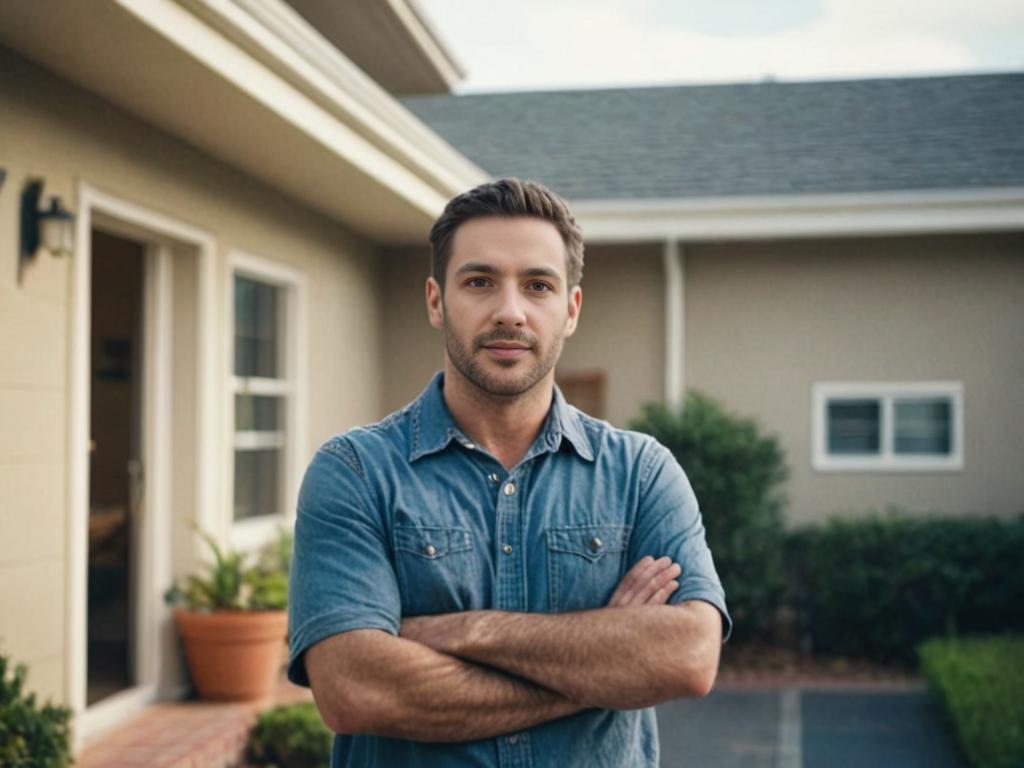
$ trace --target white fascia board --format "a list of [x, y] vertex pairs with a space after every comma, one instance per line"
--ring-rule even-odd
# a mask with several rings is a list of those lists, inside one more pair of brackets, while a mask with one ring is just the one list
[[437, 31], [430, 22], [429, 18], [422, 11], [415, 0], [387, 0], [394, 14], [403, 24], [450, 89], [465, 77], [466, 71], [453, 54], [445, 45]]
[[227, 36], [209, 24], [209, 12], [201, 18], [186, 8], [222, 9], [230, 4], [222, 0], [114, 0], [117, 4], [254, 100], [316, 141], [429, 216], [436, 216], [451, 195], [448, 189], [439, 189], [429, 178], [425, 178], [376, 145], [287, 79], [276, 73], [254, 54], [263, 52], [251, 46], [241, 47], [235, 42], [238, 33]]
[[184, 0], [216, 14], [211, 19], [225, 34], [242, 35], [252, 52], [270, 67], [341, 118], [374, 137], [379, 144], [433, 178], [449, 197], [487, 179], [488, 175], [445, 141], [344, 55], [289, 5], [279, 0]]
[[573, 201], [572, 209], [589, 242], [698, 241], [942, 233], [1024, 230], [1024, 188], [1008, 188], [780, 196], [658, 200], [595, 200]]

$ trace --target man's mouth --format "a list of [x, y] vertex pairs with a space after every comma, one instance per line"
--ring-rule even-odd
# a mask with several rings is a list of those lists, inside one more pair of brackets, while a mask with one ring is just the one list
[[527, 342], [507, 339], [494, 339], [485, 342], [480, 346], [485, 350], [492, 355], [500, 359], [515, 359], [524, 355], [531, 349], [531, 345]]
[[495, 356], [504, 359], [513, 359], [524, 355], [530, 350], [528, 345], [513, 342], [501, 341], [496, 341], [484, 345], [484, 349]]

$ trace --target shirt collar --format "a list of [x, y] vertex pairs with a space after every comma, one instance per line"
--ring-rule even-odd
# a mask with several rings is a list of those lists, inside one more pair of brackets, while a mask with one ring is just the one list
[[[411, 432], [409, 461], [413, 462], [422, 457], [445, 449], [454, 439], [467, 445], [471, 442], [457, 425], [444, 401], [443, 392], [443, 372], [438, 372], [411, 407]], [[580, 457], [588, 461], [594, 461], [591, 443], [582, 425], [580, 413], [566, 402], [556, 384], [550, 410], [534, 446], [527, 454], [559, 450], [563, 439], [569, 443]]]

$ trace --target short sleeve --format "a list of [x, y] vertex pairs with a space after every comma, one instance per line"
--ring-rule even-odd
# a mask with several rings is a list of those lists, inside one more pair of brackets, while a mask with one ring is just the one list
[[680, 585], [668, 601], [672, 604], [698, 599], [714, 605], [721, 613], [723, 625], [723, 644], [731, 634], [732, 624], [725, 602], [725, 594], [705, 538], [705, 531], [695, 494], [686, 475], [672, 454], [659, 443], [654, 441], [645, 448], [642, 461], [640, 506], [630, 545], [630, 562], [634, 563], [646, 555], [655, 557], [668, 556], [681, 566], [682, 572], [677, 580]]
[[356, 629], [379, 629], [398, 635], [401, 619], [400, 598], [381, 511], [369, 491], [366, 477], [345, 438], [334, 438], [319, 449], [305, 473], [299, 495], [295, 535], [295, 545], [289, 588], [290, 646], [288, 676], [293, 683], [308, 686], [309, 682], [303, 655], [310, 647], [329, 636]]

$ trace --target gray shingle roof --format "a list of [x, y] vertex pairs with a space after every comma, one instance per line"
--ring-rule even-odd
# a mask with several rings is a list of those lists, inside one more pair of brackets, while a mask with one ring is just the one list
[[514, 175], [543, 181], [572, 199], [633, 199], [798, 194], [1024, 186], [1024, 73], [804, 83], [772, 83], [418, 97], [405, 99], [404, 104], [464, 154], [494, 176]]

